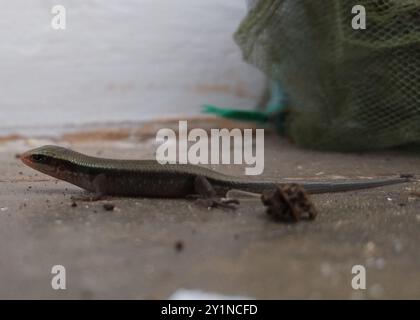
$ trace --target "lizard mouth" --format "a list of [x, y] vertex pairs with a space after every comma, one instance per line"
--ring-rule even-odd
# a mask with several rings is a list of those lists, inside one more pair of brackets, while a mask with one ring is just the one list
[[30, 167], [33, 167], [33, 163], [31, 162], [30, 157], [31, 156], [30, 152], [26, 152], [24, 153], [20, 156], [20, 160], [26, 165]]
[[49, 163], [38, 161], [37, 154], [31, 151], [27, 151], [20, 156], [20, 161], [21, 159], [22, 163], [31, 168], [46, 174], [51, 175], [54, 170]]

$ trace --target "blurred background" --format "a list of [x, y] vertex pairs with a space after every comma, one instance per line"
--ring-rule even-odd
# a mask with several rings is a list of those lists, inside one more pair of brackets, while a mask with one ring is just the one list
[[[21, 133], [27, 134], [58, 130], [77, 124], [147, 120], [156, 118], [199, 114], [202, 103], [208, 103], [232, 107], [254, 108], [264, 87], [264, 77], [257, 69], [243, 62], [240, 50], [233, 40], [232, 35], [246, 13], [247, 5], [245, 0], [99, 0], [41, 0], [35, 1], [15, 0], [2, 3], [0, 15], [0, 69], [0, 134]], [[67, 29], [63, 31], [51, 29], [51, 8], [58, 3], [67, 9]]]

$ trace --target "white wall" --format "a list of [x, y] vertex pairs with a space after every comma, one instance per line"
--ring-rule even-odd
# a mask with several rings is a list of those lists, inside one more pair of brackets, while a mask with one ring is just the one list
[[[155, 117], [198, 113], [203, 103], [235, 107], [253, 107], [263, 87], [263, 77], [258, 70], [242, 62], [241, 54], [231, 37], [246, 12], [246, 2], [242, 0], [15, 0], [0, 0], [0, 129], [15, 131], [23, 127], [58, 126], [64, 124], [149, 119]], [[51, 7], [56, 4], [63, 4], [67, 10], [67, 31], [56, 31], [51, 28]]]

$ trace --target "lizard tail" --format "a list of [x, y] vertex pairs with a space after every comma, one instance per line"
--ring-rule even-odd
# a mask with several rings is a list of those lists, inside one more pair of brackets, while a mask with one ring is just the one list
[[301, 184], [309, 194], [331, 193], [351, 191], [365, 189], [373, 188], [391, 185], [405, 183], [413, 181], [410, 177], [406, 177], [402, 176], [402, 177], [390, 179], [382, 179], [363, 181], [354, 181], [332, 182], [306, 182]]

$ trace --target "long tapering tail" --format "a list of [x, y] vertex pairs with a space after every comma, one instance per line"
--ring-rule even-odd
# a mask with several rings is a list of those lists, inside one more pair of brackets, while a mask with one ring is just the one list
[[391, 185], [405, 183], [412, 181], [409, 177], [402, 176], [402, 177], [390, 179], [380, 179], [364, 181], [356, 181], [328, 182], [305, 182], [300, 184], [306, 189], [306, 191], [311, 194], [331, 193], [351, 191], [365, 189], [374, 188]]

